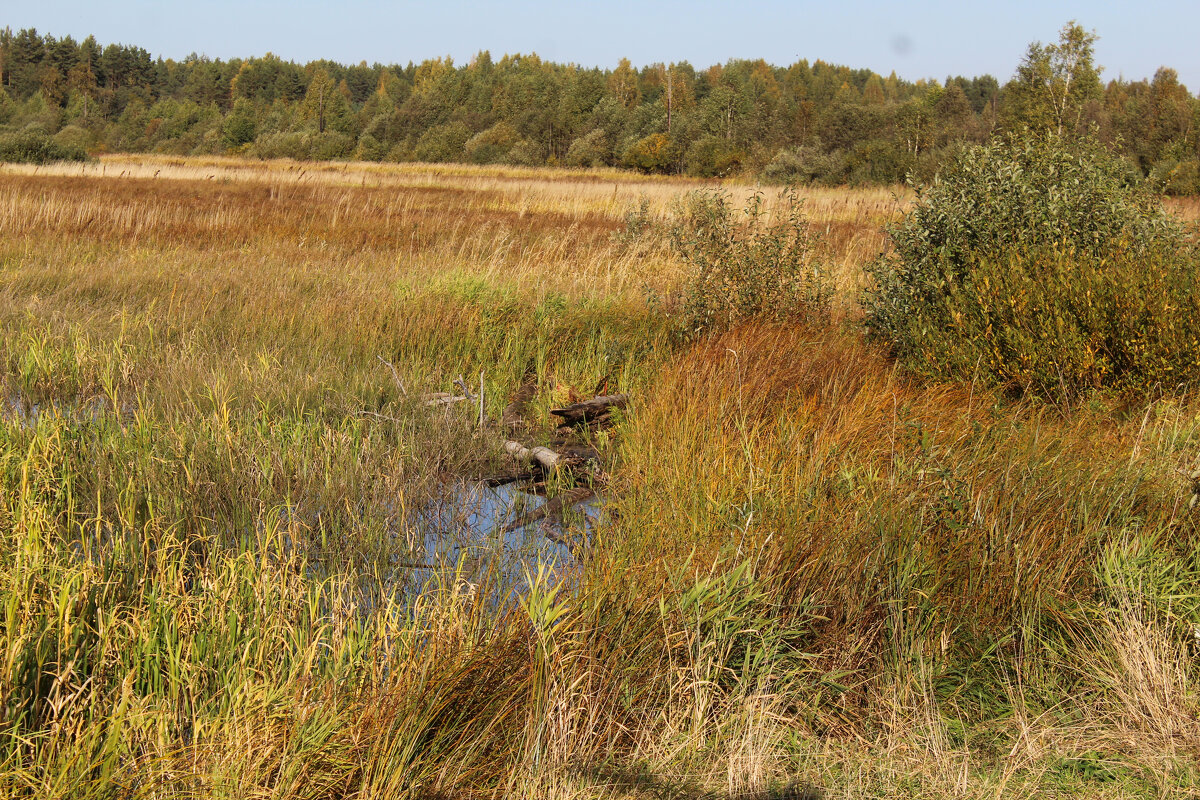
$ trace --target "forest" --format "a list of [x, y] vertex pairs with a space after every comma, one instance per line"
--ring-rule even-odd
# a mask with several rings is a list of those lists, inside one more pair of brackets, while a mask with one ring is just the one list
[[760, 60], [735, 60], [701, 69], [687, 63], [633, 65], [625, 58], [613, 69], [554, 63], [530, 53], [494, 57], [484, 50], [463, 65], [448, 57], [401, 65], [344, 65], [323, 59], [301, 65], [272, 55], [224, 60], [193, 54], [181, 60], [153, 56], [143, 47], [40, 34], [36, 29], [0, 31], [0, 160], [35, 162], [114, 152], [190, 155], [231, 155], [267, 159], [451, 162], [521, 166], [620, 167], [651, 173], [712, 177], [747, 177], [791, 184], [878, 185], [931, 177], [964, 145], [984, 142], [997, 132], [1041, 129], [1093, 135], [1125, 155], [1132, 171], [1151, 178], [1163, 192], [1178, 195], [1200, 194], [1200, 102], [1166, 65], [1151, 78], [1103, 80], [1091, 54], [1097, 35], [1069, 22], [1057, 44], [1032, 43], [1006, 84], [991, 75], [915, 80], [806, 59], [782, 68]]

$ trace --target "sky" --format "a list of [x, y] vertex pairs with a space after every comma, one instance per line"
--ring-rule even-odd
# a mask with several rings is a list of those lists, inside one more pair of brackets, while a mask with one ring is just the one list
[[460, 64], [486, 48], [495, 59], [505, 54], [534, 52], [549, 60], [610, 68], [626, 56], [636, 65], [687, 60], [698, 69], [734, 58], [763, 58], [777, 66], [816, 59], [910, 79], [991, 74], [1003, 82], [1010, 78], [1031, 41], [1054, 42], [1065, 22], [1074, 19], [1099, 35], [1095, 53], [1104, 79], [1152, 77], [1158, 66], [1172, 66], [1193, 93], [1200, 92], [1200, 0], [1144, 0], [1138, 3], [1010, 0], [1006, 2], [838, 0], [787, 3], [782, 0], [513, 0], [509, 2], [468, 2], [464, 0], [341, 0], [217, 0], [184, 2], [147, 0], [0, 0], [0, 25], [80, 39], [91, 33], [103, 44], [116, 42], [144, 47], [153, 55], [180, 60], [193, 52], [223, 59], [273, 54], [302, 63], [322, 57], [344, 63], [403, 63], [448, 55]]

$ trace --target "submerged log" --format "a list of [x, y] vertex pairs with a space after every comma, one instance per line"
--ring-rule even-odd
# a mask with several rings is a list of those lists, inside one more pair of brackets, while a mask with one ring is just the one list
[[563, 426], [577, 425], [593, 422], [607, 421], [611, 417], [611, 413], [614, 409], [626, 407], [628, 400], [628, 394], [621, 394], [600, 396], [557, 409], [550, 409], [550, 413], [561, 418]]
[[510, 484], [515, 482], [532, 480], [538, 476], [538, 473], [531, 471], [523, 471], [510, 474], [495, 475], [483, 478], [480, 483], [490, 488], [496, 488]]

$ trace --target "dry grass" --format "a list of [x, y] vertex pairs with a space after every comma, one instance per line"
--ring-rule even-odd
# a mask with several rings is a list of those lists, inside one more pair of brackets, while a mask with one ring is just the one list
[[[659, 243], [612, 238], [642, 196], [662, 218], [680, 193], [705, 184], [612, 173], [398, 165], [303, 164], [108, 156], [90, 166], [0, 170], [0, 598], [0, 785], [8, 797], [796, 797], [810, 784], [827, 797], [1167, 796], [1196, 792], [1194, 627], [1200, 623], [1193, 474], [1200, 442], [1194, 397], [1165, 398], [1135, 409], [1109, 398], [1066, 412], [1013, 401], [973, 385], [930, 385], [909, 379], [854, 329], [853, 290], [904, 201], [883, 190], [809, 190], [802, 196], [835, 261], [845, 314], [827, 330], [753, 324], [684, 346], [643, 292], [678, 288], [685, 268]], [[428, 584], [412, 562], [434, 525], [425, 510], [459, 480], [498, 463], [497, 433], [452, 410], [431, 414], [403, 392], [378, 357], [389, 360], [411, 395], [484, 370], [493, 417], [530, 371], [540, 383], [532, 414], [603, 382], [636, 398], [625, 421], [595, 439], [608, 458], [612, 489], [590, 558], [568, 573], [535, 563], [516, 576], [480, 549]], [[756, 187], [726, 186], [736, 201]]]
[[[136, 180], [151, 179], [299, 186], [378, 188], [396, 191], [427, 189], [464, 191], [469, 196], [491, 204], [494, 209], [529, 214], [595, 214], [616, 221], [643, 197], [650, 200], [654, 211], [661, 213], [682, 193], [703, 188], [725, 188], [739, 203], [758, 188], [752, 185], [698, 179], [651, 177], [614, 169], [581, 169], [573, 170], [451, 164], [382, 164], [370, 162], [295, 162], [291, 160], [248, 162], [236, 158], [110, 155], [92, 163], [65, 163], [42, 166], [7, 164], [0, 167], [5, 174], [111, 178]], [[801, 192], [814, 218], [834, 223], [860, 220], [866, 213], [874, 216], [895, 214], [895, 190], [884, 188], [854, 189], [809, 187]]]
[[1192, 223], [1200, 222], [1200, 197], [1176, 197], [1166, 199], [1166, 206], [1180, 217], [1185, 220]]

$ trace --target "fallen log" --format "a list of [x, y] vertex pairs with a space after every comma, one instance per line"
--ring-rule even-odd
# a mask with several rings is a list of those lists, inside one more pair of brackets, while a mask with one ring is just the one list
[[473, 399], [465, 396], [455, 396], [448, 393], [440, 392], [423, 395], [422, 399], [425, 406], [432, 407], [453, 404]]
[[512, 441], [507, 441], [504, 446], [505, 451], [518, 460], [539, 465], [546, 470], [553, 470], [557, 468], [571, 465], [576, 463], [576, 459], [571, 459], [545, 447], [539, 446], [528, 448], [518, 442]]
[[591, 399], [555, 409], [550, 409], [550, 413], [561, 418], [563, 426], [578, 425], [594, 421], [607, 421], [610, 417], [612, 410], [625, 407], [628, 402], [628, 394], [622, 394], [598, 396]]
[[527, 481], [532, 480], [538, 476], [538, 473], [531, 471], [523, 471], [509, 474], [489, 476], [482, 479], [481, 483], [489, 488], [496, 488], [520, 481]]

